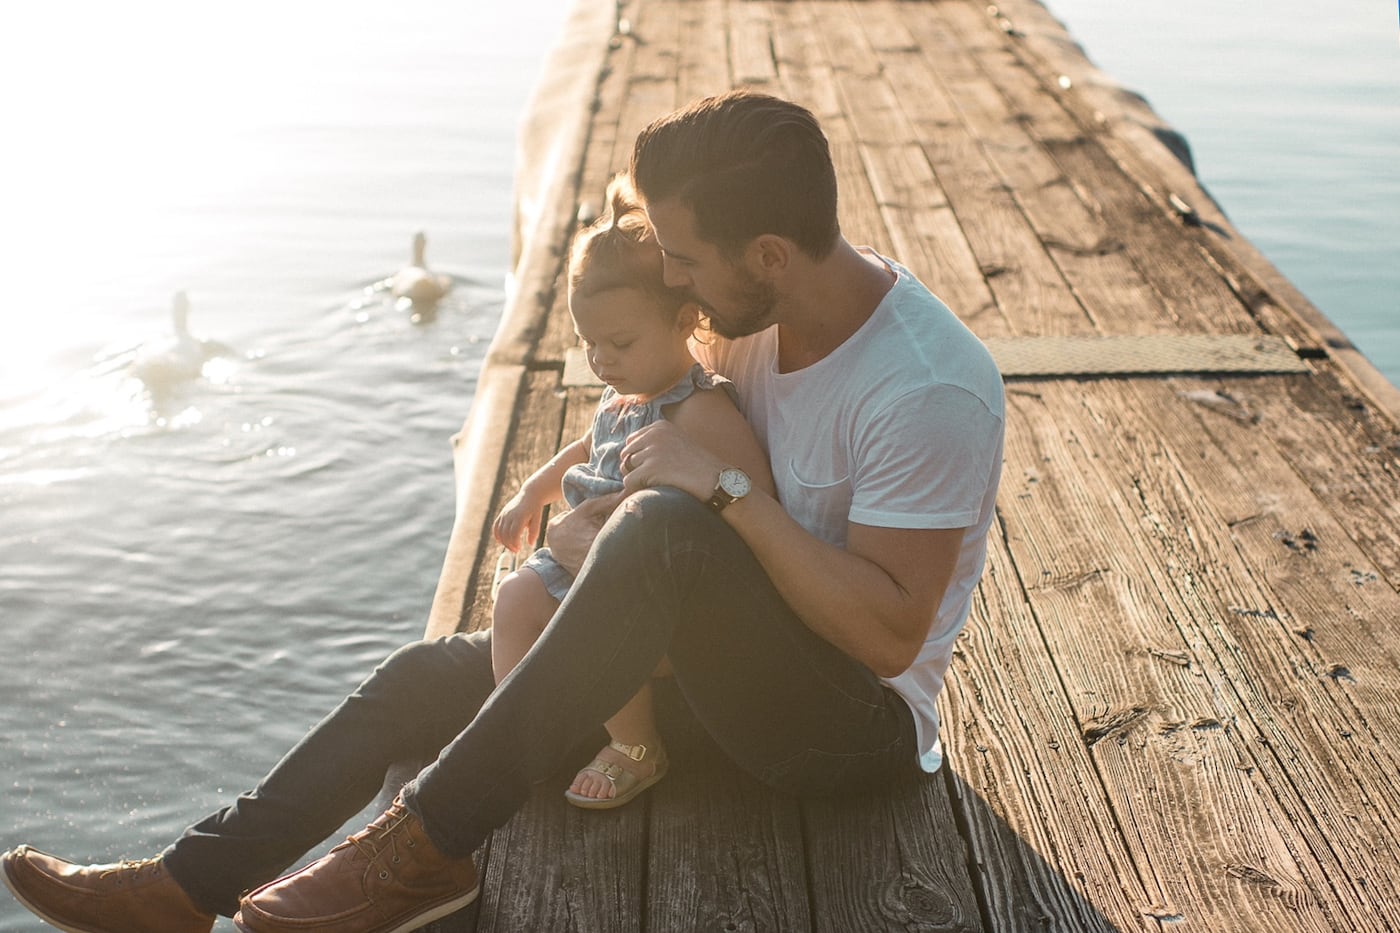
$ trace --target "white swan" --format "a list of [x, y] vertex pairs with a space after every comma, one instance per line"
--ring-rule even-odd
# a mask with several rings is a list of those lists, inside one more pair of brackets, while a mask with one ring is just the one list
[[419, 232], [414, 237], [411, 263], [397, 272], [390, 281], [391, 292], [397, 298], [406, 298], [417, 305], [430, 305], [436, 303], [451, 288], [452, 282], [450, 276], [433, 274], [427, 267], [424, 257], [426, 242], [425, 233]]
[[187, 294], [182, 290], [175, 294], [172, 306], [173, 334], [144, 344], [138, 351], [129, 372], [153, 390], [166, 389], [178, 383], [198, 379], [208, 359], [231, 353], [228, 347], [215, 341], [200, 340], [189, 333], [188, 322], [190, 304]]

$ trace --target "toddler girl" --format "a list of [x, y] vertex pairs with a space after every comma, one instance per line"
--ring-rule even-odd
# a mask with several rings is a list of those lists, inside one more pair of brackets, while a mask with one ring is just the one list
[[[620, 452], [629, 434], [664, 417], [728, 463], [746, 471], [757, 487], [774, 492], [765, 455], [737, 408], [728, 381], [707, 372], [692, 358], [688, 343], [699, 322], [699, 308], [682, 293], [664, 285], [662, 253], [627, 178], [619, 176], [608, 188], [609, 211], [575, 238], [569, 258], [569, 310], [592, 370], [606, 385], [589, 433], [574, 441], [529, 477], [496, 518], [493, 531], [499, 543], [513, 551], [538, 537], [544, 507], [564, 499], [572, 507], [589, 498], [619, 493], [623, 488]], [[575, 779], [565, 798], [583, 808], [604, 809], [623, 805], [662, 778], [669, 766], [653, 716], [649, 686], [642, 689], [606, 725], [611, 741]], [[498, 683], [515, 667], [542, 633], [574, 579], [544, 547], [500, 583], [494, 610], [492, 644], [494, 672]]]

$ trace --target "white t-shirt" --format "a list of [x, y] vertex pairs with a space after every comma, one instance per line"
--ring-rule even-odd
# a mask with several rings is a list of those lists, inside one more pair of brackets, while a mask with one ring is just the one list
[[699, 361], [737, 384], [743, 412], [767, 450], [781, 503], [797, 522], [821, 540], [844, 548], [848, 521], [869, 526], [914, 529], [966, 528], [955, 573], [936, 613], [927, 640], [911, 668], [886, 682], [911, 706], [917, 725], [921, 767], [932, 773], [943, 761], [935, 701], [942, 688], [956, 638], [969, 614], [971, 599], [983, 569], [1003, 455], [1004, 398], [1001, 377], [988, 351], [949, 309], [903, 267], [880, 256], [898, 278], [869, 319], [835, 351], [810, 366], [787, 374], [777, 371], [778, 328], [733, 341], [714, 337], [693, 347]]

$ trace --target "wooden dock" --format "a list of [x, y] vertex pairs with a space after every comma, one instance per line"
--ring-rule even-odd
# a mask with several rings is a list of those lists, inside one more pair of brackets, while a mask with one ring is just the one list
[[560, 277], [564, 246], [647, 121], [695, 97], [746, 84], [801, 101], [823, 121], [837, 159], [844, 233], [906, 263], [1007, 361], [1008, 417], [1005, 471], [986, 575], [942, 702], [947, 763], [942, 773], [879, 798], [811, 802], [779, 797], [713, 760], [686, 761], [641, 802], [613, 813], [577, 812], [548, 787], [483, 849], [483, 899], [437, 929], [485, 931], [1372, 931], [1400, 929], [1400, 471], [1399, 394], [1238, 234], [1183, 164], [1184, 145], [1142, 102], [1096, 70], [1036, 0], [876, 0], [627, 0], [579, 0], [523, 129], [514, 289], [457, 448], [459, 513], [428, 631], [485, 626], [496, 551], [486, 533], [499, 501], [589, 419], [598, 388], [564, 384], [564, 359], [573, 342]]

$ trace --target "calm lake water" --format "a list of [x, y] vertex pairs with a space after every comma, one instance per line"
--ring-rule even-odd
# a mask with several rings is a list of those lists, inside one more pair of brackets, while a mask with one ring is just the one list
[[[566, 0], [479, 4], [417, 0], [287, 3], [253, 0], [211, 16], [205, 4], [136, 0], [110, 4], [28, 4], [5, 15], [27, 37], [0, 60], [5, 146], [0, 363], [0, 848], [23, 841], [78, 859], [150, 855], [198, 815], [248, 786], [388, 652], [422, 633], [454, 510], [450, 436], [460, 427], [504, 299], [517, 122], [567, 9]], [[192, 332], [230, 345], [235, 355], [153, 407], [125, 373], [138, 345], [170, 332], [171, 295], [188, 291]], [[427, 232], [429, 264], [457, 281], [434, 320], [415, 322], [373, 285], [406, 263], [416, 230]], [[0, 891], [0, 931], [35, 930], [35, 920]]]
[[[136, 0], [118, 5], [32, 4], [6, 14], [18, 36], [0, 63], [6, 145], [0, 337], [0, 848], [24, 841], [74, 857], [105, 860], [152, 853], [188, 822], [248, 785], [385, 654], [422, 631], [454, 510], [448, 437], [460, 426], [504, 298], [516, 122], [569, 0], [522, 0], [506, 5], [374, 0], [289, 4], [250, 0], [217, 21], [190, 3]], [[1395, 309], [1400, 198], [1395, 25], [1389, 12], [1347, 3], [1317, 14], [1298, 1], [1237, 5], [1056, 0], [1053, 4], [1107, 70], [1141, 91], [1191, 139], [1202, 177], [1239, 226], [1394, 379], [1400, 379], [1400, 332]], [[192, 331], [228, 344], [234, 354], [153, 406], [125, 374], [140, 345], [168, 331], [171, 294], [189, 292]], [[457, 282], [435, 319], [415, 322], [373, 286], [400, 266], [418, 229], [428, 233], [428, 261]], [[0, 896], [0, 932], [34, 929], [27, 913]]]
[[1400, 45], [1395, 4], [1355, 0], [1326, 4], [1303, 0], [1245, 0], [1228, 3], [1182, 0], [1125, 3], [1120, 0], [1045, 0], [1099, 66], [1124, 85], [1145, 95], [1156, 111], [1189, 138], [1199, 176], [1236, 225], [1311, 301], [1347, 334], [1392, 383], [1400, 384]]

